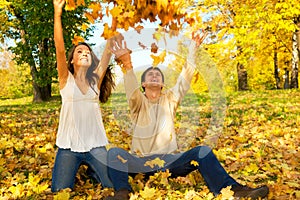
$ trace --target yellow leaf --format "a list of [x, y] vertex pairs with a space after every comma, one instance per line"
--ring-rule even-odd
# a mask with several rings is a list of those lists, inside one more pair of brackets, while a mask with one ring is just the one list
[[191, 165], [198, 166], [199, 166], [199, 163], [197, 161], [193, 160], [191, 161]]
[[153, 60], [153, 66], [156, 67], [159, 63], [163, 63], [166, 56], [166, 50], [164, 50], [160, 55], [156, 56], [152, 54], [150, 55]]
[[17, 199], [16, 197], [20, 197], [24, 196], [25, 191], [23, 190], [25, 189], [23, 185], [21, 184], [16, 185], [18, 186], [10, 186], [8, 190], [13, 194], [13, 198], [14, 197]]
[[40, 177], [37, 175], [32, 174], [34, 173], [30, 173], [29, 176], [28, 180], [30, 185], [33, 186], [37, 186], [40, 181]]
[[70, 11], [75, 10], [76, 6], [75, 2], [73, 1], [75, 0], [66, 0], [65, 10]]
[[150, 199], [154, 197], [156, 193], [156, 189], [154, 188], [149, 188], [146, 186], [143, 191], [140, 191], [140, 193], [142, 197], [142, 198], [146, 199]]
[[234, 196], [234, 192], [231, 190], [231, 186], [227, 186], [227, 187], [222, 189], [220, 193], [221, 193], [221, 200], [232, 200], [234, 199], [233, 194]]
[[122, 163], [126, 163], [127, 161], [127, 160], [123, 158], [119, 155], [117, 157]]
[[114, 7], [114, 8], [110, 10], [110, 14], [114, 17], [116, 17], [120, 16], [123, 10], [122, 9], [118, 7]]
[[245, 167], [245, 171], [249, 173], [250, 172], [256, 173], [259, 169], [259, 168], [255, 163], [251, 163], [251, 164]]
[[113, 29], [109, 28], [108, 24], [106, 22], [104, 25], [104, 30], [101, 36], [102, 37], [104, 37], [106, 39], [112, 38], [113, 36], [117, 34], [117, 32], [112, 30]]
[[156, 165], [160, 167], [163, 167], [165, 163], [165, 161], [160, 159], [161, 158], [156, 157], [158, 158], [152, 159], [154, 160], [146, 161], [144, 165], [145, 166], [151, 166], [149, 167], [154, 168], [155, 164]]
[[54, 200], [69, 200], [70, 198], [70, 191], [69, 193], [68, 189], [63, 189], [65, 190], [61, 190], [60, 193], [59, 191], [57, 195], [54, 195]]
[[90, 13], [93, 18], [93, 19], [97, 19], [98, 17], [102, 18], [102, 7], [100, 3], [98, 2], [92, 2], [89, 6], [90, 9], [92, 9], [92, 13]]

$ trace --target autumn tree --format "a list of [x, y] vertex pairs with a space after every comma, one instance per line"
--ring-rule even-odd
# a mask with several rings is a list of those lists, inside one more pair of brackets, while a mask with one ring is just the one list
[[[38, 1], [30, 0], [26, 1], [16, 0], [1, 0], [0, 6], [1, 10], [0, 14], [0, 18], [4, 20], [4, 23], [0, 30], [1, 30], [0, 36], [2, 41], [6, 38], [9, 38], [17, 44], [9, 49], [15, 54], [15, 61], [20, 65], [26, 63], [30, 68], [34, 97], [32, 101], [36, 102], [48, 100], [51, 96], [51, 83], [56, 80], [57, 74], [55, 64], [55, 52], [53, 38], [53, 5], [52, 0]], [[87, 6], [82, 2], [83, 5], [79, 5], [76, 10], [64, 13], [62, 17], [66, 46], [67, 50], [71, 46], [72, 40], [76, 35], [86, 37], [90, 34], [91, 29], [83, 30], [82, 25], [88, 22], [83, 13]]]
[[[210, 28], [214, 36], [211, 40], [213, 42], [209, 49], [213, 56], [223, 61], [218, 63], [221, 66], [226, 66], [229, 64], [235, 64], [237, 67], [238, 82], [243, 84], [239, 84], [239, 88], [249, 85], [244, 80], [250, 81], [244, 77], [251, 71], [256, 73], [252, 75], [251, 79], [256, 78], [260, 75], [263, 69], [274, 67], [274, 83], [277, 79], [277, 85], [279, 88], [279, 79], [283, 74], [285, 68], [291, 70], [297, 71], [297, 67], [286, 66], [289, 64], [298, 62], [292, 62], [292, 34], [300, 28], [294, 25], [297, 23], [293, 21], [299, 14], [299, 4], [295, 1], [259, 1], [255, 0], [251, 1], [227, 1], [221, 0], [215, 1], [205, 0], [198, 4], [201, 9], [208, 16], [206, 21], [204, 22], [208, 28]], [[297, 73], [294, 73], [296, 78], [293, 79], [298, 79]], [[221, 58], [227, 55], [227, 60]], [[286, 62], [289, 58], [291, 62]], [[223, 52], [217, 52], [224, 50]]]

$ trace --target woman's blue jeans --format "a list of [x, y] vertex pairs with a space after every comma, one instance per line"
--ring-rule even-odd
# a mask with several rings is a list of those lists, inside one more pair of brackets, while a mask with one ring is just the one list
[[[208, 187], [215, 195], [219, 194], [222, 188], [232, 185], [237, 185], [238, 183], [226, 172], [209, 147], [205, 146], [199, 146], [183, 153], [177, 154], [151, 155], [153, 156], [139, 157], [135, 156], [120, 148], [113, 148], [108, 151], [108, 173], [115, 190], [126, 189], [131, 191], [132, 189], [128, 181], [128, 176], [137, 174], [138, 173], [144, 173], [148, 176], [158, 171], [165, 171], [168, 169], [171, 174], [171, 177], [185, 176], [195, 170], [199, 170]], [[150, 167], [146, 162], [154, 159], [158, 158], [165, 161], [164, 167], [155, 166]], [[198, 166], [191, 163], [191, 161], [197, 161], [199, 165]]]
[[88, 152], [80, 153], [82, 152], [73, 152], [69, 149], [63, 149], [59, 148], [56, 155], [55, 162], [52, 175], [52, 184], [51, 188], [52, 192], [55, 192], [65, 188], [69, 188], [73, 189], [75, 181], [76, 174], [80, 166], [80, 165], [84, 164], [88, 166], [92, 170], [94, 174], [94, 178], [100, 183], [101, 183], [103, 187], [113, 187], [112, 183], [108, 176], [107, 165], [107, 151], [105, 147], [97, 147]]

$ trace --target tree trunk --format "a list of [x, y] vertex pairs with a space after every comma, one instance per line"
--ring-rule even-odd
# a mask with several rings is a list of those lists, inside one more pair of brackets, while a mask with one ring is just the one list
[[238, 63], [237, 65], [238, 81], [238, 89], [239, 91], [243, 91], [248, 90], [247, 74], [247, 72], [243, 64]]
[[297, 34], [296, 31], [293, 35], [292, 48], [292, 66], [291, 75], [290, 88], [298, 88], [298, 71], [299, 53], [297, 39]]
[[[300, 52], [300, 16], [296, 17], [298, 18], [295, 18], [294, 22], [296, 25], [298, 29], [295, 33], [296, 33], [296, 37], [297, 43], [298, 52]], [[299, 60], [300, 58], [300, 53], [299, 55]]]
[[285, 70], [284, 81], [284, 89], [289, 89], [290, 88], [289, 81], [289, 72], [287, 68], [283, 69]]
[[36, 82], [37, 78], [37, 73], [38, 73], [35, 66], [30, 66], [31, 72], [32, 81], [33, 91], [33, 102], [41, 102], [49, 100], [51, 97], [51, 93], [52, 87], [51, 89], [51, 84], [49, 84], [43, 87], [39, 86]]
[[281, 89], [280, 82], [279, 72], [278, 63], [278, 59], [277, 52], [275, 49], [274, 54], [274, 75], [276, 82], [276, 89]]

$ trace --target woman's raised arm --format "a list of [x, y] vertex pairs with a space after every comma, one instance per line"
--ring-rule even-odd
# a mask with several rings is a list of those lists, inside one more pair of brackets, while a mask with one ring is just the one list
[[56, 51], [57, 68], [58, 72], [59, 81], [60, 89], [62, 89], [65, 85], [67, 80], [68, 74], [68, 69], [66, 59], [64, 42], [63, 33], [62, 23], [61, 18], [62, 14], [62, 10], [65, 3], [65, 0], [53, 0], [54, 10], [54, 39]]

